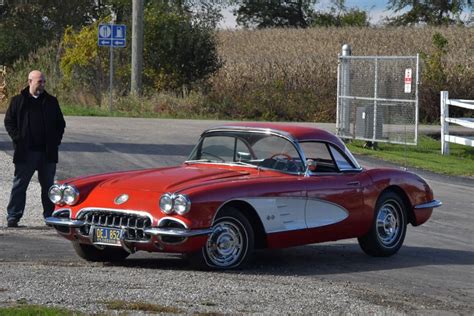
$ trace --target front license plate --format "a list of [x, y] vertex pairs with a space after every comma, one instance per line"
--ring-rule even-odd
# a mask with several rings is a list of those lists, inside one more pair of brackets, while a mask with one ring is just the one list
[[106, 228], [98, 227], [100, 228], [95, 228], [94, 233], [94, 243], [106, 244], [115, 245], [120, 245], [120, 241], [121, 231], [120, 229], [110, 228]]

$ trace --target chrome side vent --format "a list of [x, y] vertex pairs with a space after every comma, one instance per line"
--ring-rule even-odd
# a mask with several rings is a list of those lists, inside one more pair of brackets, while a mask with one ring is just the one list
[[[175, 220], [169, 219], [164, 219], [159, 222], [159, 227], [162, 228], [173, 228], [186, 229], [185, 225], [182, 224], [182, 223]], [[159, 238], [163, 243], [172, 244], [176, 244], [184, 242], [187, 238], [183, 237], [167, 236], [159, 236]]]
[[[61, 210], [54, 211], [53, 214], [54, 217], [71, 219], [70, 218], [71, 216], [71, 210], [69, 209], [59, 209]], [[54, 228], [59, 232], [65, 234], [69, 234], [71, 230], [70, 231], [70, 227], [60, 226], [55, 226]]]

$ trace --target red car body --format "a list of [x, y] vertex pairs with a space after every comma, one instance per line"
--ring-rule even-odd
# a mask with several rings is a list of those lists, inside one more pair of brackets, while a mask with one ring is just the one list
[[419, 226], [429, 219], [434, 208], [442, 204], [433, 198], [433, 192], [422, 178], [410, 172], [392, 169], [362, 169], [340, 139], [324, 130], [298, 125], [265, 123], [241, 123], [209, 129], [203, 133], [201, 139], [188, 160], [180, 166], [95, 175], [66, 180], [52, 187], [49, 195], [57, 205], [52, 217], [46, 219], [47, 224], [54, 226], [60, 235], [72, 241], [77, 253], [87, 260], [110, 261], [123, 259], [130, 253], [141, 250], [154, 252], [187, 253], [198, 263], [206, 267], [221, 269], [234, 268], [244, 264], [254, 248], [278, 248], [357, 237], [363, 250], [372, 256], [388, 256], [396, 253], [403, 243], [407, 224]]

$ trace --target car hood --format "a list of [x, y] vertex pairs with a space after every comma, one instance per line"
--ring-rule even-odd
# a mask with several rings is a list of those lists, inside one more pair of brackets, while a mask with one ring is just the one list
[[162, 192], [175, 192], [199, 184], [201, 185], [207, 182], [219, 181], [223, 179], [242, 177], [248, 176], [249, 172], [240, 170], [238, 171], [215, 168], [203, 168], [191, 166], [181, 166], [177, 167], [156, 169], [141, 171], [119, 175], [102, 183], [100, 186], [105, 189], [130, 189], [143, 191]]

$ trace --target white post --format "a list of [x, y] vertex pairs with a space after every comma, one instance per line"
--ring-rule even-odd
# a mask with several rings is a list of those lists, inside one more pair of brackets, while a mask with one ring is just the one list
[[[351, 46], [348, 44], [344, 44], [342, 47], [342, 78], [341, 95], [344, 97], [351, 96], [350, 79], [350, 68], [351, 60], [346, 57], [351, 57]], [[350, 134], [350, 123], [351, 101], [345, 98], [343, 98], [342, 103], [341, 116], [342, 122], [339, 123], [342, 125], [342, 135], [346, 136]]]
[[379, 59], [375, 58], [375, 65], [374, 63], [375, 69], [374, 88], [374, 99], [373, 106], [374, 104], [373, 113], [373, 123], [372, 121], [373, 127], [373, 131], [372, 140], [375, 146], [375, 143], [377, 139], [376, 130], [377, 132], [377, 108], [378, 88], [377, 90], [378, 84], [378, 60]]
[[420, 82], [419, 77], [419, 54], [417, 54], [416, 57], [416, 76], [415, 95], [415, 108], [416, 106], [415, 113], [415, 144], [418, 144], [418, 136], [419, 116], [419, 86]]
[[441, 91], [440, 96], [440, 105], [441, 107], [440, 112], [441, 118], [440, 116], [441, 128], [441, 151], [442, 155], [449, 155], [449, 142], [445, 139], [450, 136], [449, 135], [449, 124], [450, 123], [446, 122], [446, 118], [449, 117], [448, 99], [449, 96], [448, 91]]

